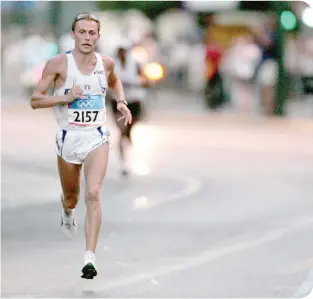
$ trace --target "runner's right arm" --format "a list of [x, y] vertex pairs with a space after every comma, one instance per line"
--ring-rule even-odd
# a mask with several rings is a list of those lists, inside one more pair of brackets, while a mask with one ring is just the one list
[[56, 56], [48, 61], [43, 71], [42, 77], [35, 88], [33, 93], [31, 97], [31, 101], [30, 104], [33, 109], [44, 108], [48, 108], [53, 107], [60, 104], [64, 104], [72, 102], [76, 97], [82, 97], [83, 93], [82, 89], [78, 86], [73, 86], [71, 90], [67, 95], [57, 96], [51, 96], [46, 94], [49, 88], [55, 80], [59, 74], [60, 67], [62, 56]]
[[31, 97], [31, 101], [30, 104], [33, 109], [42, 108], [48, 108], [53, 107], [59, 104], [66, 104], [66, 96], [51, 96], [46, 94], [49, 88], [55, 80], [58, 75], [58, 69], [60, 61], [60, 57], [56, 56], [48, 61], [46, 64], [42, 74], [42, 77], [35, 88], [33, 93]]

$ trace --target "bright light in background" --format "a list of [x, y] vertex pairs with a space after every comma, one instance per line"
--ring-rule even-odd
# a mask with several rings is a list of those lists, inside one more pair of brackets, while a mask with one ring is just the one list
[[283, 27], [287, 30], [291, 30], [295, 29], [295, 28], [297, 24], [297, 19], [294, 13], [290, 11], [285, 11], [281, 13], [280, 20]]
[[161, 64], [157, 63], [148, 63], [144, 68], [144, 72], [148, 79], [155, 81], [162, 79], [164, 76], [164, 70]]
[[302, 22], [307, 26], [313, 28], [313, 9], [312, 7], [308, 7], [304, 9], [302, 13]]

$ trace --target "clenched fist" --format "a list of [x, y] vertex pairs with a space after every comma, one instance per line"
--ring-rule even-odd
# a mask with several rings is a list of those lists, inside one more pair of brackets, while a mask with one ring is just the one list
[[81, 98], [83, 99], [87, 97], [83, 96], [83, 91], [81, 87], [77, 85], [76, 85], [72, 87], [70, 91], [66, 96], [66, 101], [64, 102], [69, 103], [70, 103], [74, 101], [77, 98]]

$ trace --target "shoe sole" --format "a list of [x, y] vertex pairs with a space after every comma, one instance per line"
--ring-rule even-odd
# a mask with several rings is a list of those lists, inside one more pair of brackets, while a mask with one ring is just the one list
[[97, 272], [93, 264], [89, 263], [85, 265], [82, 270], [83, 276], [82, 274], [81, 278], [88, 279], [93, 279], [96, 275], [97, 277]]

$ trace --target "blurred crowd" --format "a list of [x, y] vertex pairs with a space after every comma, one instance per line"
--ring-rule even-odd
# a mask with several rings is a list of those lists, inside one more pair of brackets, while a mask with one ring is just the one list
[[[170, 11], [163, 14], [153, 22], [140, 11], [129, 10], [124, 12], [106, 11], [98, 11], [94, 12], [103, 24], [101, 28], [101, 37], [98, 43], [97, 51], [104, 55], [114, 56], [116, 48], [123, 44], [130, 48], [132, 54], [141, 64], [158, 63], [166, 70], [163, 82], [165, 85], [180, 84], [185, 79], [189, 63], [189, 53], [200, 48], [204, 52], [199, 28], [190, 14], [182, 12]], [[42, 69], [47, 60], [57, 54], [73, 48], [73, 42], [69, 30], [57, 37], [54, 33], [54, 29], [52, 25], [45, 24], [45, 28], [40, 28], [29, 25], [12, 24], [3, 28], [1, 49], [2, 53], [2, 64], [4, 87], [9, 90], [16, 89], [16, 83], [12, 82], [11, 77], [19, 74], [20, 90], [31, 90], [41, 74]], [[197, 82], [203, 80], [203, 72], [198, 74]], [[197, 63], [203, 68], [203, 59]], [[198, 83], [197, 90], [201, 87]]]
[[[309, 36], [293, 33], [285, 34], [282, 45], [279, 44], [277, 30], [279, 20], [273, 14], [263, 14], [261, 22], [251, 22], [244, 26], [238, 26], [227, 41], [223, 43], [223, 30], [216, 34], [220, 25], [215, 23], [216, 16], [211, 16], [210, 18], [206, 40], [206, 85], [207, 105], [213, 109], [229, 104], [236, 111], [255, 112], [271, 116], [274, 112], [278, 80], [279, 76], [284, 76], [284, 89], [287, 99], [301, 99], [307, 94], [312, 94], [313, 62], [313, 35]], [[281, 60], [284, 73], [279, 73], [279, 60]]]
[[[152, 63], [162, 65], [162, 71], [154, 67], [146, 68], [158, 81], [159, 86], [202, 93], [209, 109], [217, 109], [229, 105], [236, 110], [251, 111], [256, 110], [268, 115], [272, 113], [278, 74], [277, 58], [275, 52], [276, 45], [274, 34], [278, 20], [267, 14], [235, 11], [208, 16], [208, 22], [204, 28], [199, 27], [195, 14], [185, 10], [172, 9], [163, 13], [153, 21], [137, 10], [113, 11], [94, 11], [102, 23], [101, 36], [97, 50], [102, 54], [112, 56], [116, 48], [121, 44], [127, 44], [135, 58], [142, 64], [147, 66]], [[68, 30], [57, 36], [54, 26], [48, 22], [41, 25], [19, 24], [15, 22], [2, 27], [1, 57], [2, 61], [2, 91], [25, 91], [30, 92], [40, 76], [45, 62], [51, 57], [72, 48], [73, 41]], [[288, 97], [300, 97], [305, 92], [303, 82], [313, 76], [313, 34], [303, 36], [290, 34], [285, 38], [284, 51], [284, 65], [286, 69], [288, 81]], [[15, 85], [18, 80], [19, 86]]]

